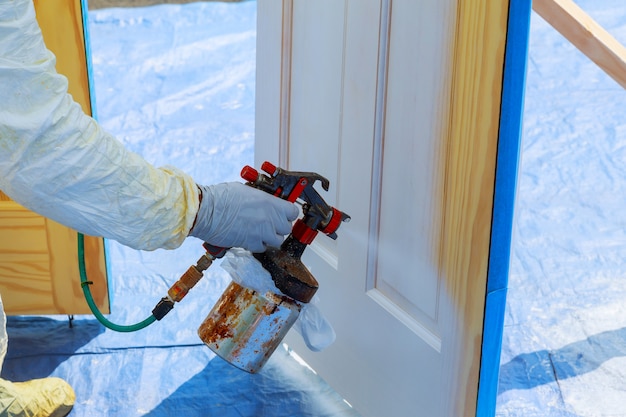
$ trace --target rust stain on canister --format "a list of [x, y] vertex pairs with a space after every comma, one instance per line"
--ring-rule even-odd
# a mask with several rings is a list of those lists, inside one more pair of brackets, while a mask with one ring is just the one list
[[198, 329], [198, 335], [209, 348], [228, 362], [248, 372], [255, 373], [261, 368], [280, 343], [299, 315], [301, 305], [291, 298], [269, 292], [263, 295], [251, 289], [242, 286], [235, 282], [231, 282], [209, 314]]
[[198, 333], [201, 339], [206, 343], [214, 343], [219, 340], [233, 337], [232, 327], [237, 325], [235, 322], [241, 312], [240, 304], [236, 302], [237, 298], [244, 292], [244, 300], [249, 300], [251, 296], [243, 287], [234, 282], [229, 285], [216, 304], [210, 314], [203, 322], [198, 329]]

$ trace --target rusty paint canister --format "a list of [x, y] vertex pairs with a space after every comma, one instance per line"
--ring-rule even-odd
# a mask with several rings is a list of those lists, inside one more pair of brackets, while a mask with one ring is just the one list
[[214, 352], [219, 356], [236, 367], [254, 374], [262, 368], [299, 316], [302, 305], [298, 302], [284, 295], [278, 295], [269, 291], [263, 294], [232, 281], [229, 285], [206, 318], [199, 327], [198, 334], [202, 341]]

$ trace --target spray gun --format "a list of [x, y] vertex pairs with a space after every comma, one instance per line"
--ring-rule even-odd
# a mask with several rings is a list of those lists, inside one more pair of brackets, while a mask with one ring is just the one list
[[[318, 288], [317, 281], [300, 260], [306, 247], [311, 244], [320, 230], [332, 239], [338, 238], [336, 232], [342, 222], [349, 222], [350, 216], [327, 204], [313, 186], [319, 180], [324, 190], [328, 192], [330, 181], [317, 173], [288, 171], [278, 167], [267, 161], [262, 164], [261, 169], [270, 175], [262, 174], [252, 167], [246, 165], [241, 172], [241, 177], [246, 180], [248, 185], [293, 203], [301, 203], [303, 216], [296, 220], [291, 232], [280, 248], [268, 248], [265, 252], [254, 255], [271, 275], [276, 287], [284, 294], [300, 302], [309, 303]], [[205, 270], [209, 268], [214, 260], [223, 257], [229, 248], [216, 247], [205, 242], [203, 246], [206, 252], [194, 265], [190, 267], [168, 291], [168, 296], [163, 298], [152, 311], [157, 320], [162, 319], [174, 306], [174, 302], [179, 302], [202, 277]]]
[[[279, 248], [269, 248], [264, 252], [253, 255], [269, 273], [278, 292], [269, 290], [262, 293], [237, 282], [231, 282], [199, 328], [198, 334], [205, 344], [218, 355], [238, 368], [254, 373], [261, 369], [297, 319], [304, 304], [310, 302], [318, 288], [318, 282], [300, 260], [307, 246], [311, 244], [320, 231], [333, 239], [337, 238], [336, 232], [342, 222], [350, 221], [350, 216], [327, 204], [313, 186], [318, 180], [326, 192], [329, 188], [329, 181], [317, 173], [288, 171], [266, 162], [262, 164], [263, 174], [248, 165], [243, 168], [241, 174], [247, 185], [294, 203], [302, 204], [302, 217], [296, 220], [291, 232]], [[183, 274], [153, 310], [153, 315], [158, 321], [173, 308], [203, 276], [203, 272], [217, 259], [223, 257], [229, 248], [216, 247], [204, 242], [205, 254]]]

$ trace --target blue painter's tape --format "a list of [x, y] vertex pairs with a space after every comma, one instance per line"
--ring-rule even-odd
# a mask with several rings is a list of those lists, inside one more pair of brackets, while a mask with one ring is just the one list
[[507, 288], [497, 290], [487, 294], [486, 300], [485, 319], [485, 325], [483, 339], [480, 376], [476, 416], [487, 417], [495, 416], [496, 408], [496, 401], [498, 389], [500, 356], [502, 341], [502, 331], [504, 323], [504, 314], [506, 303]]
[[495, 415], [500, 359], [508, 277], [516, 190], [522, 127], [531, 7], [531, 0], [510, 0], [504, 70], [495, 184], [494, 202], [485, 312], [481, 361], [476, 416], [486, 417]]
[[87, 70], [89, 94], [92, 117], [97, 120], [97, 111], [95, 95], [95, 89], [93, 75], [92, 58], [89, 27], [88, 14], [88, 0], [81, 0], [81, 11], [83, 26], [83, 32], [85, 48]]

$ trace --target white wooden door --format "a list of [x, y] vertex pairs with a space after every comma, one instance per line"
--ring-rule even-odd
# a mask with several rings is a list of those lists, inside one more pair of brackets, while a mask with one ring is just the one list
[[258, 0], [256, 164], [269, 160], [288, 169], [317, 172], [331, 180], [330, 193], [320, 192], [329, 203], [352, 216], [352, 221], [339, 228], [337, 242], [320, 235], [303, 259], [320, 284], [320, 308], [336, 330], [338, 340], [321, 354], [308, 351], [297, 334], [289, 336], [288, 343], [365, 417], [446, 416], [475, 415], [493, 199], [508, 2], [437, 0]]

